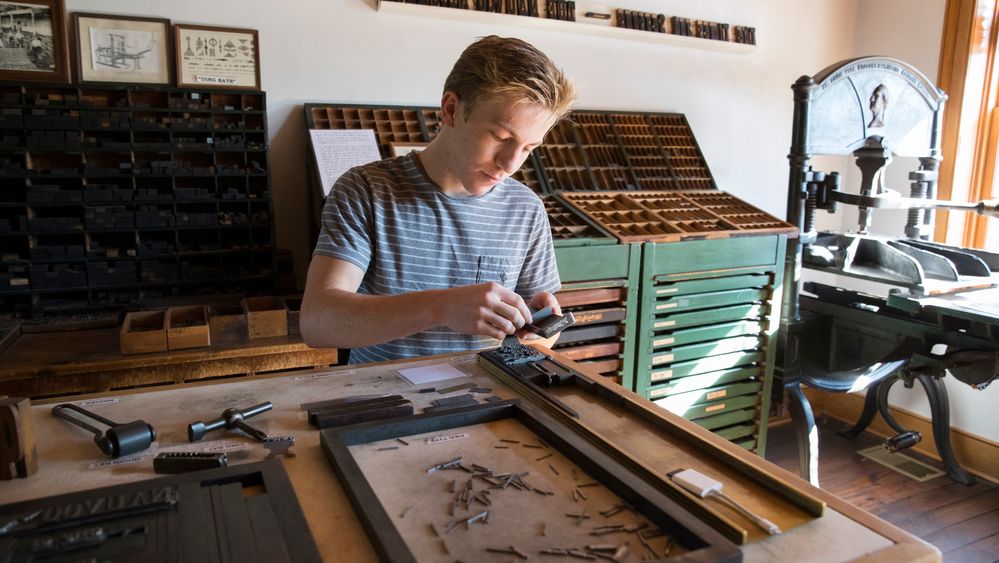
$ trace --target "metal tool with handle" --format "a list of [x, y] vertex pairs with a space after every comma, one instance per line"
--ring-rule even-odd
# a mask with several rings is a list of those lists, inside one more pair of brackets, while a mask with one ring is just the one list
[[188, 437], [190, 442], [195, 442], [204, 437], [207, 432], [223, 428], [230, 429], [240, 429], [252, 437], [262, 442], [269, 437], [263, 432], [254, 428], [245, 422], [245, 419], [252, 417], [272, 409], [272, 403], [268, 401], [245, 409], [229, 408], [224, 410], [220, 418], [205, 423], [200, 421], [188, 425]]
[[[94, 434], [94, 441], [103, 453], [115, 458], [128, 455], [142, 451], [148, 448], [157, 437], [153, 426], [141, 420], [120, 424], [107, 419], [73, 404], [61, 404], [54, 407], [51, 412], [55, 416], [82, 428]], [[105, 432], [79, 418], [70, 415], [64, 411], [72, 411], [108, 426], [108, 430]]]

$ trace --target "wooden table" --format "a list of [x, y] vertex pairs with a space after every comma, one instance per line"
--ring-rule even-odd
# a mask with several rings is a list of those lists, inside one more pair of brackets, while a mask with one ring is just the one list
[[130, 387], [186, 383], [200, 379], [249, 375], [282, 370], [331, 366], [337, 364], [337, 349], [316, 349], [308, 347], [296, 332], [286, 336], [248, 339], [245, 323], [234, 323], [211, 333], [212, 347], [122, 356], [119, 347], [118, 328], [105, 328], [65, 332], [23, 333], [0, 354], [0, 395], [38, 397], [72, 394], [106, 392]]
[[[48, 414], [55, 400], [44, 401], [32, 407], [41, 469], [34, 477], [0, 483], [0, 497], [6, 503], [155, 477], [150, 465], [158, 450], [193, 449], [186, 441], [186, 424], [215, 417], [226, 407], [251, 405], [264, 401], [273, 401], [275, 409], [252, 420], [257, 427], [271, 435], [293, 434], [296, 438], [295, 456], [283, 460], [316, 543], [326, 560], [375, 561], [376, 555], [319, 445], [320, 435], [307, 422], [301, 403], [351, 395], [398, 393], [411, 398], [418, 411], [442, 395], [421, 392], [395, 374], [398, 368], [447, 362], [471, 375], [470, 379], [502, 398], [514, 398], [518, 394], [481, 368], [473, 355], [462, 354], [418, 360], [265, 376], [221, 382], [204, 382], [158, 389], [131, 390], [73, 399], [116, 421], [143, 419], [157, 428], [158, 442], [135, 461], [118, 465], [93, 466], [105, 459], [84, 432]], [[745, 561], [940, 561], [936, 548], [820, 489], [816, 489], [798, 477], [650, 403], [650, 407], [671, 423], [683, 426], [714, 447], [731, 448], [734, 454], [803, 489], [827, 503], [825, 514], [821, 518], [799, 520], [795, 514], [765, 514], [780, 523], [792, 523], [786, 532], [775, 536], [753, 535], [750, 543], [742, 547]], [[670, 455], [656, 433], [643, 431], [641, 423], [605, 408], [574, 403], [584, 421], [596, 428], [607, 428], [606, 436], [636, 460], [655, 468], [664, 467], [662, 460]], [[261, 460], [267, 451], [244, 435], [224, 432], [212, 435], [198, 446], [229, 447], [234, 462]]]

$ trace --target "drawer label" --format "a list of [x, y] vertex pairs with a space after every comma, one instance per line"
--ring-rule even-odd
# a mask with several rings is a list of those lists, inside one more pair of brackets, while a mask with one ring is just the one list
[[653, 346], [655, 347], [669, 345], [673, 344], [676, 339], [672, 337], [660, 339], [653, 341]]
[[708, 413], [720, 410], [725, 408], [725, 403], [720, 403], [722, 404], [714, 405], [710, 406], [705, 409], [705, 412]]
[[662, 321], [654, 323], [654, 328], [664, 328], [673, 327], [676, 323], [676, 321], [672, 320], [668, 320], [670, 321]]
[[658, 310], [666, 310], [670, 309], [675, 308], [680, 305], [679, 304], [679, 303], [674, 302], [672, 303], [666, 303], [657, 305], [656, 308]]
[[674, 357], [674, 354], [663, 354], [658, 356], [654, 356], [652, 361], [653, 365], [673, 361]]
[[706, 400], [712, 400], [725, 397], [727, 394], [727, 390], [723, 389], [708, 393], [706, 396]]
[[652, 381], [657, 381], [665, 379], [668, 379], [672, 377], [672, 370], [664, 370], [662, 371], [652, 372], [650, 377]]

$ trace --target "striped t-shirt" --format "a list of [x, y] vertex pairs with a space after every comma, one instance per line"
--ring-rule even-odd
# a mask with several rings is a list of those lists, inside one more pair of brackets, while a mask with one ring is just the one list
[[[365, 272], [357, 293], [373, 295], [387, 295], [476, 284], [495, 281], [516, 292], [528, 302], [538, 291], [556, 292], [560, 287], [549, 224], [542, 201], [526, 186], [509, 178], [481, 196], [460, 198], [445, 195], [423, 172], [412, 153], [350, 169], [337, 180], [326, 200], [322, 215], [322, 227], [314, 253], [349, 261]], [[395, 340], [350, 351], [351, 364], [487, 348], [497, 345], [497, 340], [482, 336], [463, 335], [441, 326]]]

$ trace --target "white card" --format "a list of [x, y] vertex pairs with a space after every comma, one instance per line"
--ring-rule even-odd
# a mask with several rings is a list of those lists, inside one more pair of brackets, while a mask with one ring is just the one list
[[445, 363], [397, 370], [398, 374], [407, 381], [413, 385], [422, 385], [428, 383], [469, 377], [468, 374], [446, 363]]

